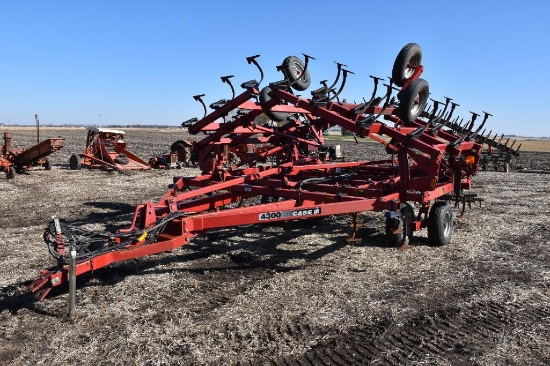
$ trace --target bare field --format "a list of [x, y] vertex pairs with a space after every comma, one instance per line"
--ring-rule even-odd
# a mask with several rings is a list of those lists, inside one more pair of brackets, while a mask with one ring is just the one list
[[[39, 303], [25, 290], [29, 280], [36, 278], [42, 269], [55, 265], [41, 237], [52, 215], [102, 231], [106, 225], [126, 225], [138, 203], [158, 200], [175, 175], [197, 175], [197, 169], [133, 172], [124, 174], [68, 169], [69, 155], [84, 149], [85, 129], [42, 129], [41, 138], [64, 136], [66, 147], [50, 157], [54, 166], [51, 171], [35, 170], [9, 181], [0, 175], [0, 190], [3, 194], [0, 239], [0, 364], [158, 365], [163, 364], [204, 365], [339, 365], [362, 364], [385, 365], [550, 365], [550, 188], [549, 175], [482, 171], [474, 179], [474, 192], [484, 199], [482, 206], [472, 207], [463, 218], [456, 217], [452, 243], [442, 248], [429, 247], [425, 230], [416, 233], [409, 250], [398, 250], [385, 246], [383, 213], [369, 212], [363, 215], [364, 223], [359, 232], [362, 241], [354, 245], [347, 244], [349, 217], [345, 216], [211, 231], [194, 239], [190, 244], [171, 252], [112, 265], [79, 278], [77, 289], [77, 313], [74, 319], [67, 319], [67, 292], [59, 291]], [[182, 130], [126, 129], [129, 150], [146, 160], [154, 154], [165, 152], [173, 141], [186, 137]], [[513, 160], [512, 167], [550, 171], [550, 153], [526, 151]], [[344, 154], [362, 159], [378, 159], [386, 153], [376, 144], [356, 143], [342, 140]], [[11, 130], [14, 145], [29, 146], [37, 142], [34, 129]]]

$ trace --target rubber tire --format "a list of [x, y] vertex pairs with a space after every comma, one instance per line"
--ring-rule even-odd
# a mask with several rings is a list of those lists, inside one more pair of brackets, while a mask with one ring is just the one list
[[407, 88], [403, 92], [400, 99], [400, 103], [398, 109], [398, 117], [406, 123], [412, 123], [419, 117], [426, 107], [429, 97], [429, 85], [427, 81], [421, 78], [412, 81]]
[[69, 160], [69, 166], [71, 170], [80, 170], [81, 168], [81, 164], [80, 157], [76, 154], [72, 154]]
[[15, 169], [11, 166], [10, 166], [6, 168], [6, 178], [9, 179], [14, 179], [16, 174]]
[[422, 57], [422, 49], [418, 44], [414, 43], [409, 43], [403, 47], [396, 57], [392, 70], [392, 79], [393, 83], [399, 87], [402, 87], [412, 75], [415, 69], [410, 69], [407, 65], [411, 63], [416, 66], [421, 65]]
[[268, 86], [266, 86], [260, 90], [259, 99], [263, 111], [272, 121], [279, 122], [285, 121], [290, 115], [289, 113], [275, 112], [272, 111], [267, 108], [264, 108], [265, 103], [269, 102], [271, 99], [270, 93], [272, 89]]
[[290, 81], [292, 88], [298, 91], [304, 91], [309, 87], [311, 83], [311, 79], [308, 70], [305, 70], [305, 75], [303, 72], [305, 68], [305, 64], [298, 57], [292, 56], [288, 56], [283, 62], [282, 66], [282, 70], [286, 77]]
[[[177, 154], [178, 156], [178, 161], [182, 163], [186, 166], [189, 166], [191, 162], [192, 164], [191, 154], [192, 156], [191, 150], [191, 146], [192, 145], [187, 142], [182, 140], [178, 140], [172, 144], [170, 148], [170, 152], [173, 154]], [[193, 165], [195, 165], [194, 162]]]
[[430, 210], [428, 221], [428, 240], [431, 245], [436, 246], [443, 246], [450, 243], [453, 229], [453, 210], [451, 205], [444, 201], [436, 201]]
[[50, 170], [52, 169], [52, 165], [50, 159], [48, 158], [46, 158], [46, 161], [44, 165], [45, 170]]
[[129, 159], [128, 158], [125, 154], [121, 153], [114, 159], [115, 164], [116, 163], [122, 165], [126, 165], [129, 163]]
[[[401, 219], [397, 228], [402, 232], [394, 233], [389, 221], [387, 219], [385, 228], [386, 232], [386, 238], [389, 245], [393, 247], [397, 247], [401, 246], [405, 244], [404, 229], [404, 225], [406, 221], [410, 225], [414, 220], [414, 208], [409, 204], [407, 203], [400, 209]], [[412, 227], [408, 235], [407, 234], [409, 244], [413, 236], [413, 232]]]

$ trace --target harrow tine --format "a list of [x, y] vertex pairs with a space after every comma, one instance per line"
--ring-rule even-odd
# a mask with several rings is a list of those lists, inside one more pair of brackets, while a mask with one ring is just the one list
[[489, 116], [493, 116], [489, 113], [484, 111], [484, 118], [481, 124], [473, 133], [469, 135], [467, 139], [470, 139], [475, 138], [484, 126]]
[[378, 84], [380, 80], [384, 80], [383, 78], [377, 77], [370, 75], [368, 76], [373, 79], [374, 84], [374, 88], [370, 98], [368, 102], [363, 98], [364, 102], [354, 108], [350, 111], [350, 117], [365, 113], [367, 108], [371, 105], [376, 98], [377, 88], [378, 90]]
[[312, 98], [312, 103], [326, 103], [327, 99], [327, 95], [330, 91], [327, 84], [327, 80], [322, 80], [321, 82], [320, 80], [321, 87], [311, 92]]
[[427, 123], [423, 126], [419, 127], [413, 131], [408, 134], [407, 137], [409, 139], [417, 138], [418, 137], [427, 130], [428, 127], [434, 123], [434, 119], [439, 117], [435, 117], [439, 106], [442, 103], [436, 100], [432, 99], [431, 99], [433, 101], [434, 107], [433, 111]]
[[229, 75], [227, 76], [222, 76], [221, 78], [222, 82], [229, 84], [230, 87], [232, 92], [232, 98], [230, 99], [234, 99], [235, 97], [235, 91], [233, 86], [230, 80], [230, 78], [234, 77], [234, 75]]
[[476, 118], [480, 115], [474, 112], [469, 112], [472, 113], [472, 118], [469, 122], [465, 123], [469, 126], [461, 129], [466, 132], [458, 132], [463, 134], [457, 139], [448, 145], [455, 147], [462, 143], [465, 140], [469, 139], [471, 134], [472, 134], [472, 130], [475, 123]]
[[491, 132], [492, 134], [493, 130], [490, 130], [488, 134], [483, 139], [484, 144], [490, 136], [491, 138]]
[[343, 90], [344, 87], [346, 82], [348, 72], [350, 74], [354, 74], [353, 72], [345, 69], [342, 69], [342, 73], [343, 73], [342, 77], [343, 79], [338, 91], [329, 99], [329, 101], [333, 100], [338, 97]]
[[339, 79], [340, 75], [343, 70], [342, 66], [343, 67], [348, 67], [345, 64], [334, 61], [337, 65], [337, 74], [336, 78], [330, 87], [327, 88], [329, 89], [333, 89], [336, 85]]
[[264, 76], [263, 70], [257, 61], [256, 58], [257, 58], [261, 55], [257, 55], [253, 56], [250, 56], [246, 58], [248, 64], [253, 64], [259, 69], [260, 75], [260, 81], [258, 82], [255, 80], [249, 81], [248, 83], [244, 83], [243, 82], [242, 87], [245, 88], [247, 87], [243, 85], [250, 84], [256, 84], [256, 86], [260, 85], [263, 80]]
[[[437, 134], [449, 121], [448, 116], [446, 119], [445, 114], [445, 110], [446, 112], [448, 105], [449, 107], [449, 103], [452, 99], [448, 97], [445, 97], [445, 107], [437, 117], [434, 121], [434, 127], [431, 128], [430, 131], [431, 134]], [[441, 123], [442, 119], [445, 122]], [[440, 103], [442, 102], [437, 102]]]
[[387, 108], [390, 103], [390, 99], [392, 92], [393, 88], [397, 90], [397, 88], [393, 87], [393, 82], [391, 77], [389, 77], [389, 84], [382, 84], [387, 87], [387, 89], [386, 94], [379, 100], [385, 99], [385, 101], [381, 111], [376, 116], [373, 120], [374, 121], [378, 119], [382, 114], [383, 110]]
[[521, 142], [515, 152], [512, 153], [517, 156], [519, 155], [519, 151], [522, 145]]
[[393, 81], [391, 77], [388, 77], [389, 80], [389, 84], [382, 84], [387, 87], [387, 91], [383, 98], [381, 99], [385, 99], [385, 102], [383, 108], [385, 108], [389, 105], [389, 101], [392, 93], [392, 90], [400, 91], [400, 89], [393, 86]]
[[202, 104], [204, 111], [203, 119], [207, 114], [207, 108], [202, 98], [203, 96], [204, 98], [205, 94], [202, 94], [193, 96], [194, 101], [198, 101]]

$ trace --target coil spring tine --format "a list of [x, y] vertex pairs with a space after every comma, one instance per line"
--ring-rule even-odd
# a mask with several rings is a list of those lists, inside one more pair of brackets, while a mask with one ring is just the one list
[[343, 72], [342, 79], [343, 77], [342, 83], [339, 88], [339, 89], [332, 98], [329, 99], [329, 102], [330, 101], [338, 97], [343, 90], [344, 87], [347, 79], [347, 75], [350, 74], [354, 74], [353, 72], [345, 69], [342, 69], [342, 74]]
[[204, 110], [204, 114], [202, 118], [204, 118], [205, 117], [207, 113], [207, 109], [205, 104], [202, 98], [203, 96], [204, 98], [205, 94], [202, 94], [193, 96], [194, 101], [199, 101], [202, 105]]
[[246, 58], [248, 64], [254, 64], [258, 69], [260, 73], [260, 81], [256, 83], [259, 85], [260, 85], [263, 80], [264, 76], [263, 70], [257, 61], [256, 58], [257, 58], [261, 55], [256, 55], [254, 56], [250, 56]]
[[235, 97], [235, 90], [230, 80], [230, 78], [234, 77], [234, 75], [229, 75], [227, 76], [222, 76], [221, 79], [223, 83], [225, 83], [229, 84], [230, 87], [232, 92], [232, 98], [230, 99], [234, 99]]

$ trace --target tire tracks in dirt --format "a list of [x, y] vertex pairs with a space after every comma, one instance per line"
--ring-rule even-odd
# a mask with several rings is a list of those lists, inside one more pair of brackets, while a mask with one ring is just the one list
[[326, 343], [318, 344], [301, 356], [279, 359], [272, 363], [275, 365], [336, 365], [367, 364], [371, 365], [406, 364], [416, 361], [437, 360], [452, 360], [454, 364], [472, 364], [471, 359], [489, 347], [494, 347], [494, 341], [502, 332], [526, 323], [535, 324], [550, 320], [550, 310], [543, 299], [530, 299], [519, 303], [480, 302], [468, 307], [459, 308], [451, 307], [430, 311], [423, 311], [410, 318], [407, 322], [400, 324], [388, 318], [381, 320], [375, 324], [356, 328]]

